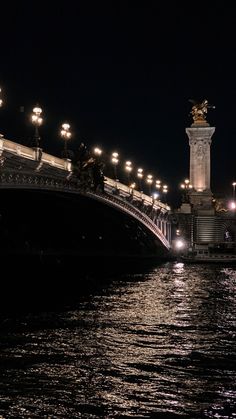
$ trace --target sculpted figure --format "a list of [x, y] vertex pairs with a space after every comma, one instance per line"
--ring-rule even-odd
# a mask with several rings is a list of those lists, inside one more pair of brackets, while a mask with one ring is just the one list
[[193, 104], [191, 112], [191, 114], [193, 117], [194, 123], [199, 123], [206, 122], [206, 114], [208, 109], [213, 109], [216, 107], [208, 104], [208, 100], [206, 100], [206, 99], [199, 103], [194, 100], [190, 99], [189, 101]]

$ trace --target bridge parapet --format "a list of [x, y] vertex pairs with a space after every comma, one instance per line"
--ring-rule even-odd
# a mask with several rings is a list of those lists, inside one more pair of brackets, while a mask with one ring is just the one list
[[106, 177], [104, 188], [105, 193], [101, 193], [93, 191], [74, 174], [74, 169], [70, 160], [66, 159], [62, 159], [44, 152], [39, 148], [32, 148], [21, 145], [0, 136], [0, 188], [19, 188], [32, 189], [57, 190], [81, 194], [101, 201], [131, 215], [148, 228], [163, 244], [168, 249], [170, 249], [171, 234], [168, 216], [170, 210], [169, 206], [147, 195], [110, 178]]
[[105, 181], [106, 190], [111, 193], [116, 191], [118, 192], [120, 196], [124, 197], [132, 196], [133, 200], [135, 200], [139, 201], [143, 203], [143, 205], [150, 206], [155, 210], [160, 209], [163, 213], [168, 212], [170, 211], [170, 207], [166, 204], [158, 200], [155, 200], [151, 197], [143, 193], [133, 189], [123, 184], [112, 179], [107, 177]]

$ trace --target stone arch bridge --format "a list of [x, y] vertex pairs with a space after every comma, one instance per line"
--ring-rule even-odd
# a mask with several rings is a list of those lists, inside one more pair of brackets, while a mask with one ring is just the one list
[[0, 190], [35, 190], [60, 192], [79, 195], [121, 212], [132, 219], [139, 225], [146, 229], [155, 239], [158, 245], [168, 252], [171, 248], [171, 232], [170, 207], [162, 202], [133, 189], [121, 183], [110, 178], [105, 178], [104, 192], [95, 192], [88, 188], [84, 188], [79, 179], [74, 173], [72, 164], [70, 160], [59, 158], [44, 152], [39, 148], [30, 148], [7, 139], [0, 135]]

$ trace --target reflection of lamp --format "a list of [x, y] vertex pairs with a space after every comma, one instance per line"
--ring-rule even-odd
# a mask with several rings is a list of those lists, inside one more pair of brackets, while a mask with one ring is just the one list
[[37, 107], [34, 107], [32, 117], [31, 115], [31, 119], [34, 126], [35, 124], [35, 130], [34, 137], [35, 141], [35, 145], [38, 149], [40, 142], [39, 129], [38, 129], [41, 124], [42, 124], [43, 120], [44, 119], [40, 116], [42, 112], [42, 110], [39, 106], [35, 106]]
[[68, 141], [71, 137], [71, 132], [69, 131], [70, 127], [71, 126], [67, 123], [63, 123], [62, 126], [60, 133], [61, 136], [64, 140], [64, 158], [66, 159], [68, 158], [68, 154], [67, 143]]

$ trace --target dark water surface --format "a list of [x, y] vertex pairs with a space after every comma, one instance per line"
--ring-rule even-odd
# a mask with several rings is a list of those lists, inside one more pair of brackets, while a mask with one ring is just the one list
[[131, 274], [119, 275], [99, 286], [89, 288], [84, 294], [73, 292], [73, 304], [46, 311], [32, 310], [17, 314], [3, 313], [0, 318], [0, 418], [207, 418], [236, 418], [236, 268], [225, 268], [221, 266], [200, 265], [196, 266], [172, 262]]

